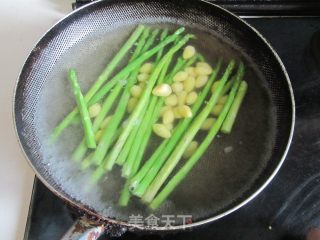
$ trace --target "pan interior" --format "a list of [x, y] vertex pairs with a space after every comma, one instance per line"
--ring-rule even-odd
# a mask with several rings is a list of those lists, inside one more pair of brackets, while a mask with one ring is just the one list
[[[272, 106], [267, 88], [263, 79], [252, 63], [237, 50], [217, 37], [196, 29], [190, 29], [186, 31], [195, 33], [198, 38], [192, 42], [213, 66], [219, 57], [223, 57], [225, 63], [232, 59], [245, 61], [246, 73], [245, 77], [249, 85], [249, 90], [231, 135], [227, 136], [220, 134], [185, 181], [176, 189], [170, 198], [155, 214], [160, 215], [168, 214], [177, 215], [191, 215], [196, 220], [213, 215], [221, 209], [240, 197], [243, 192], [247, 190], [266, 164], [272, 144], [273, 132]], [[91, 85], [108, 61], [117, 51], [133, 29], [133, 25], [129, 27], [121, 27], [109, 32], [100, 32], [86, 38], [76, 44], [61, 56], [49, 74], [38, 104], [37, 118], [39, 139], [42, 144], [43, 161], [47, 166], [48, 172], [57, 184], [74, 199], [93, 209], [102, 215], [126, 221], [130, 215], [141, 215], [146, 216], [150, 213], [147, 208], [136, 199], [131, 202], [128, 208], [118, 208], [117, 201], [124, 181], [118, 168], [107, 174], [97, 185], [89, 186], [90, 178], [94, 168], [83, 171], [79, 170], [79, 164], [70, 160], [70, 155], [82, 138], [82, 129], [80, 125], [76, 124], [66, 130], [58, 141], [53, 145], [46, 142], [55, 125], [75, 105], [73, 96], [66, 78], [68, 68], [73, 67], [78, 70], [81, 87], [85, 90]], [[149, 155], [160, 142], [154, 135], [149, 146]], [[225, 149], [233, 148], [230, 153], [225, 153]], [[170, 25], [172, 29], [179, 27]]]
[[[164, 204], [154, 214], [159, 217], [163, 215], [191, 215], [194, 223], [219, 215], [243, 202], [259, 189], [267, 180], [277, 167], [286, 148], [290, 134], [292, 118], [292, 104], [287, 80], [279, 63], [271, 51], [258, 35], [237, 19], [219, 8], [197, 1], [188, 1], [188, 10], [181, 6], [174, 1], [151, 1], [147, 4], [143, 1], [100, 1], [76, 12], [52, 29], [38, 44], [29, 57], [20, 77], [16, 92], [15, 107], [15, 120], [22, 147], [39, 176], [61, 196], [78, 205], [97, 213], [102, 218], [119, 220], [128, 222], [130, 216], [139, 214], [146, 217], [152, 213], [134, 197], [127, 208], [118, 208], [117, 201], [124, 182], [117, 167], [96, 185], [87, 186], [93, 170], [81, 171], [78, 164], [70, 159], [71, 152], [82, 139], [82, 130], [80, 125], [73, 125], [66, 130], [55, 144], [49, 144], [48, 139], [55, 126], [75, 105], [71, 90], [66, 77], [68, 68], [72, 67], [77, 69], [82, 90], [85, 92], [119, 49], [138, 23], [159, 27], [167, 27], [174, 29], [180, 26], [187, 26], [187, 31], [196, 34], [197, 39], [192, 42], [211, 64], [215, 65], [219, 56], [224, 58], [224, 68], [230, 59], [242, 60], [246, 67], [245, 79], [250, 86], [233, 130], [229, 136], [221, 134], [215, 139], [198, 164]], [[155, 137], [148, 146], [149, 155], [159, 143]], [[179, 225], [182, 219], [177, 219], [172, 225]], [[227, 149], [233, 150], [226, 154]]]

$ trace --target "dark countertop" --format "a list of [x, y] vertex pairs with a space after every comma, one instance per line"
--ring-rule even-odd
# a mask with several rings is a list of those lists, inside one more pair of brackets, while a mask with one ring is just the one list
[[[151, 236], [143, 237], [132, 234], [126, 234], [122, 239], [210, 239], [237, 240], [257, 239], [264, 240], [289, 240], [302, 239], [308, 229], [316, 226], [320, 227], [320, 123], [320, 59], [318, 59], [320, 46], [319, 36], [320, 30], [320, 18], [255, 18], [246, 20], [263, 34], [279, 54], [287, 69], [292, 82], [296, 103], [296, 111], [297, 115], [295, 131], [291, 147], [288, 155], [278, 174], [267, 188], [251, 202], [237, 211], [211, 224], [196, 230], [170, 236]], [[32, 209], [28, 225], [26, 239], [58, 239], [73, 221], [66, 207], [38, 181], [36, 181]]]

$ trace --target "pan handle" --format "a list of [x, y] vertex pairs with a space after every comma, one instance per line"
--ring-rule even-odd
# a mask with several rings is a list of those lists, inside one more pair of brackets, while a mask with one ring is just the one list
[[62, 240], [97, 240], [105, 231], [105, 226], [100, 223], [95, 222], [90, 220], [85, 217], [81, 218], [79, 218], [70, 228], [61, 239]]

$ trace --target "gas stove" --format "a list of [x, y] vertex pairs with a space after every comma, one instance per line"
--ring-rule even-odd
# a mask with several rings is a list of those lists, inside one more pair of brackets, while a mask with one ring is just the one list
[[[288, 155], [283, 165], [271, 184], [251, 202], [237, 211], [221, 219], [199, 229], [172, 235], [153, 235], [143, 236], [132, 233], [126, 233], [119, 239], [211, 239], [240, 240], [254, 239], [265, 240], [289, 240], [304, 239], [306, 234], [311, 228], [320, 227], [320, 123], [320, 4], [316, 1], [307, 1], [303, 3], [296, 1], [260, 1], [212, 1], [240, 15], [247, 16], [245, 20], [259, 31], [271, 44], [277, 52], [285, 65], [292, 83], [296, 102], [296, 124], [292, 144]], [[74, 223], [77, 214], [71, 210], [57, 197], [50, 192], [39, 180], [35, 179], [24, 240], [47, 239], [60, 239], [68, 228]], [[90, 1], [78, 1], [73, 5], [74, 9]]]

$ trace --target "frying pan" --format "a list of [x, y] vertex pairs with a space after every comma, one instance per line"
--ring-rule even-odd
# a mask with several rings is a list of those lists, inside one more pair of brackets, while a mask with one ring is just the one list
[[[175, 231], [198, 226], [214, 221], [234, 211], [250, 201], [268, 184], [278, 171], [287, 153], [292, 138], [295, 113], [293, 93], [287, 73], [279, 57], [263, 37], [254, 29], [236, 16], [220, 7], [204, 1], [168, 0], [153, 0], [149, 1], [135, 0], [95, 1], [73, 12], [50, 29], [36, 45], [28, 57], [17, 82], [14, 99], [14, 118], [18, 139], [26, 158], [34, 170], [38, 178], [54, 193], [74, 208], [95, 219], [94, 223], [77, 222], [76, 226], [86, 228], [99, 221], [117, 226], [124, 230], [128, 228], [157, 231]], [[87, 89], [137, 24], [164, 26], [175, 29], [179, 26], [185, 26], [188, 32], [196, 33], [198, 39], [192, 42], [213, 66], [218, 57], [223, 57], [225, 64], [232, 58], [238, 62], [242, 60], [246, 66], [245, 78], [250, 86], [232, 134], [220, 137], [213, 142], [197, 166], [156, 213], [152, 213], [134, 199], [128, 208], [120, 209], [115, 204], [122, 183], [118, 174], [108, 176], [100, 183], [88, 190], [85, 186], [91, 170], [83, 172], [69, 159], [70, 151], [81, 138], [78, 134], [77, 125], [68, 129], [54, 145], [47, 144], [47, 140], [54, 127], [73, 106], [71, 92], [66, 81], [66, 72], [69, 67], [78, 68], [82, 89]], [[160, 225], [155, 227], [133, 224], [128, 220], [130, 216], [139, 214], [146, 216], [151, 213], [158, 216], [167, 215], [192, 215], [192, 223], [185, 225], [178, 221], [169, 226]], [[95, 228], [96, 233], [97, 237], [104, 228]], [[234, 150], [229, 153], [226, 148]], [[72, 230], [71, 235], [78, 231]]]

